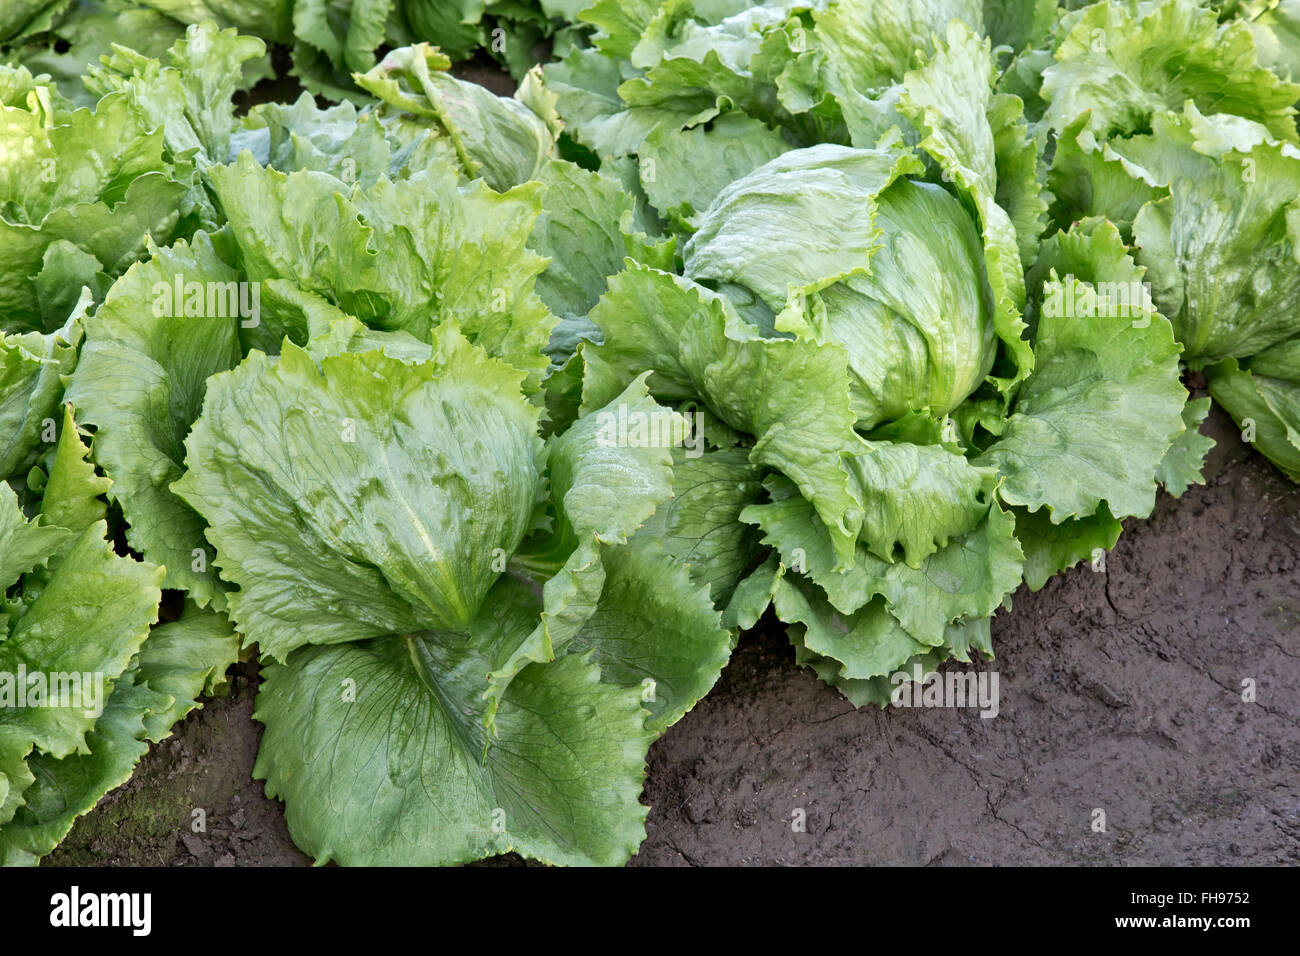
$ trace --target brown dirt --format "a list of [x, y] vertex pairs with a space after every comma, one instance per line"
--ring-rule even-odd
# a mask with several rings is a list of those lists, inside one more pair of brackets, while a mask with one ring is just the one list
[[[744, 639], [715, 690], [651, 749], [646, 799], [653, 806], [647, 839], [634, 865], [793, 864], [1296, 864], [1300, 854], [1300, 492], [1239, 441], [1230, 421], [1216, 410], [1205, 428], [1221, 443], [1211, 455], [1209, 487], [1194, 487], [1178, 502], [1163, 495], [1149, 522], [1130, 522], [1102, 573], [1083, 566], [1058, 577], [1035, 595], [1022, 590], [993, 626], [1001, 694], [1000, 716], [987, 720], [968, 710], [855, 711], [840, 695], [797, 667], [785, 639], [769, 630]], [[82, 819], [50, 864], [255, 865], [306, 863], [289, 838], [280, 809], [249, 777], [260, 731], [252, 716], [250, 667], [233, 697], [211, 702], [147, 755], [135, 777]], [[192, 809], [206, 809], [207, 833], [191, 833]], [[1242, 680], [1256, 682], [1257, 703], [1242, 702]], [[790, 826], [797, 808], [806, 813], [806, 833]], [[1092, 830], [1096, 809], [1106, 812], [1106, 832]]]

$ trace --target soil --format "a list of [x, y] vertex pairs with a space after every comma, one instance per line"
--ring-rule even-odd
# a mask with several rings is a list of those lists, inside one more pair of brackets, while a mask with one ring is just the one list
[[[793, 652], [775, 628], [761, 628], [744, 638], [715, 690], [651, 749], [645, 800], [652, 805], [647, 839], [632, 865], [869, 864], [1296, 864], [1300, 858], [1300, 492], [1242, 443], [1232, 423], [1216, 409], [1204, 429], [1219, 441], [1207, 467], [1208, 485], [1193, 487], [1178, 501], [1163, 494], [1150, 520], [1130, 522], [1102, 572], [1083, 565], [1054, 579], [1038, 594], [1023, 589], [993, 623], [997, 659], [979, 666], [999, 673], [1000, 713], [990, 720], [961, 709], [854, 710], [844, 698], [795, 664]], [[134, 778], [79, 822], [48, 864], [229, 865], [308, 864], [289, 838], [281, 809], [250, 776], [261, 727], [251, 720], [256, 667], [243, 665], [231, 697], [210, 701], [146, 756]], [[207, 832], [190, 832], [195, 808], [206, 811]], [[1253, 682], [1255, 701], [1243, 701], [1244, 681]]]

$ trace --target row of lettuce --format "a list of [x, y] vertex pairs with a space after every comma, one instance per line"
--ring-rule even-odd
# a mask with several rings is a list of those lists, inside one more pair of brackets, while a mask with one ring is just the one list
[[620, 863], [645, 836], [641, 788], [648, 745], [710, 690], [740, 632], [770, 611], [787, 629], [799, 660], [858, 705], [888, 703], [894, 674], [991, 653], [990, 618], [1013, 593], [1114, 546], [1124, 518], [1148, 516], [1160, 485], [1176, 496], [1201, 479], [1208, 397], [1190, 402], [1180, 376], [1190, 366], [1284, 472], [1300, 477], [1300, 259], [1293, 234], [1300, 164], [1282, 31], [1185, 2], [1021, 12], [980, 3], [600, 3], [578, 13], [559, 57], [504, 99], [449, 75], [450, 58], [423, 43], [398, 48], [350, 80], [365, 104], [267, 103], [236, 119], [234, 97], [263, 69], [265, 42], [203, 22], [157, 58], [119, 46], [88, 71], [80, 94], [18, 65], [0, 70], [0, 481], [0, 576], [5, 582], [0, 669], [107, 674], [112, 693], [100, 716], [58, 707], [0, 708], [0, 862], [35, 862], [224, 674], [242, 639], [264, 662], [256, 716], [267, 726], [255, 773], [282, 800], [295, 841], [320, 861], [440, 865], [512, 850], [553, 863]]
[[435, 42], [444, 54], [456, 61], [477, 57], [498, 63], [520, 79], [547, 49], [566, 49], [584, 30], [576, 20], [587, 0], [9, 0], [0, 12], [0, 50], [7, 58], [66, 83], [68, 95], [92, 106], [77, 81], [89, 63], [93, 65], [117, 43], [159, 57], [191, 26], [207, 21], [265, 40], [269, 50], [244, 66], [244, 81], [251, 83], [275, 74], [269, 48], [279, 47], [288, 52], [284, 69], [308, 91], [332, 99], [365, 100], [365, 94], [356, 86], [352, 74], [370, 71], [385, 50], [421, 42]]
[[[383, 101], [373, 109], [267, 104], [236, 121], [232, 101], [245, 62], [263, 54], [263, 42], [206, 24], [191, 28], [163, 63], [123, 49], [88, 75], [97, 106], [77, 109], [51, 84], [20, 67], [4, 69], [4, 350], [0, 378], [4, 607], [0, 673], [102, 677], [108, 702], [98, 713], [54, 694], [0, 708], [0, 862], [35, 863], [225, 674], [243, 642], [260, 648], [264, 678], [256, 710], [267, 729], [256, 771], [283, 800], [298, 844], [322, 861], [444, 864], [514, 850], [552, 863], [621, 862], [641, 843], [646, 808], [639, 803], [648, 745], [710, 689], [735, 642], [708, 590], [672, 553], [673, 446], [686, 442], [688, 420], [650, 398], [643, 374], [608, 399], [610, 416], [657, 423], [656, 442], [609, 440], [602, 409], [581, 409], [577, 392], [545, 393], [562, 305], [595, 300], [631, 250], [666, 265], [673, 250], [646, 237], [624, 185], [558, 159], [553, 131], [531, 109], [445, 75], [446, 59], [426, 48], [398, 50], [362, 82]], [[719, 552], [720, 579], [742, 557]]]

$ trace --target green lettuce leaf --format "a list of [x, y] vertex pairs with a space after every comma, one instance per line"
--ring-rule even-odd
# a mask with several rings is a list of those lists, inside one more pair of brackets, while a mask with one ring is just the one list
[[[827, 283], [851, 273], [864, 271], [882, 236], [876, 223], [878, 195], [902, 174], [920, 171], [919, 162], [904, 149], [854, 150], [829, 144], [785, 153], [724, 188], [701, 217], [699, 228], [684, 248], [685, 276], [694, 280], [737, 284], [752, 290], [775, 310], [785, 305], [792, 292]], [[810, 235], [806, 225], [817, 221], [822, 227]], [[754, 237], [761, 234], [765, 241], [755, 245]]]
[[530, 248], [551, 261], [536, 283], [538, 295], [551, 311], [560, 316], [585, 316], [596, 304], [607, 288], [607, 278], [621, 271], [629, 248], [622, 226], [625, 216], [634, 216], [634, 202], [615, 181], [606, 176], [563, 161], [547, 163], [537, 177], [547, 188], [542, 200], [542, 211], [530, 241]]
[[23, 474], [35, 464], [42, 449], [43, 439], [52, 436], [58, 407], [64, 392], [63, 379], [72, 373], [77, 361], [77, 350], [82, 338], [82, 322], [91, 297], [87, 294], [62, 328], [49, 334], [34, 332], [6, 335], [0, 331], [0, 480]]
[[865, 513], [859, 539], [876, 556], [892, 562], [898, 549], [907, 565], [916, 569], [924, 559], [946, 545], [951, 537], [973, 529], [987, 511], [997, 479], [993, 468], [974, 466], [964, 457], [939, 444], [920, 445], [903, 442], [863, 442], [863, 449], [845, 461]]
[[945, 627], [960, 618], [979, 619], [991, 615], [1022, 579], [1023, 553], [1014, 535], [1014, 517], [994, 503], [976, 528], [954, 537], [912, 569], [904, 562], [886, 562], [860, 545], [852, 568], [837, 572], [825, 532], [813, 519], [808, 503], [785, 484], [773, 483], [773, 503], [747, 508], [741, 519], [760, 525], [765, 533], [764, 542], [778, 549], [784, 565], [805, 574], [824, 591], [835, 611], [852, 615], [867, 605], [875, 595], [883, 595], [894, 617], [915, 639], [933, 647], [943, 643]]
[[393, 50], [369, 72], [356, 78], [357, 84], [396, 110], [434, 122], [450, 139], [470, 178], [481, 177], [492, 188], [502, 192], [536, 178], [553, 154], [553, 137], [544, 122], [518, 100], [496, 96], [481, 85], [457, 79], [444, 71], [450, 64], [442, 54], [423, 44]]
[[[1250, 369], [1242, 369], [1236, 359], [1229, 359], [1208, 369], [1210, 393], [1228, 412], [1243, 431], [1243, 436], [1293, 481], [1300, 482], [1300, 360], [1300, 348], [1293, 343], [1287, 343], [1274, 350], [1289, 359], [1286, 365], [1269, 363], [1270, 353], [1261, 353], [1252, 363]], [[1260, 359], [1264, 360], [1263, 371], [1254, 372]]]
[[993, 367], [996, 349], [995, 309], [977, 231], [959, 201], [937, 185], [900, 180], [879, 195], [876, 223], [881, 232], [881, 248], [871, 256], [868, 273], [852, 275], [809, 296], [806, 316], [785, 312], [777, 320], [778, 327], [845, 347], [848, 355], [854, 404], [859, 428], [867, 429], [921, 410], [940, 417], [957, 407], [976, 389]]
[[240, 129], [231, 134], [231, 152], [237, 154], [247, 148], [258, 162], [286, 173], [301, 170], [324, 172], [347, 184], [358, 183], [367, 190], [383, 175], [392, 180], [403, 179], [432, 164], [459, 163], [449, 139], [430, 130], [423, 130], [401, 122], [384, 122], [377, 111], [360, 111], [348, 101], [321, 110], [309, 94], [303, 93], [293, 104], [261, 103], [240, 118]]
[[956, 18], [982, 34], [982, 5], [974, 0], [925, 0], [904, 4], [877, 3], [872, 0], [840, 0], [814, 12], [816, 49], [825, 57], [822, 81], [839, 103], [855, 146], [874, 146], [880, 135], [901, 119], [896, 110], [899, 84], [905, 73], [931, 52], [950, 21]]
[[196, 24], [206, 20], [213, 20], [222, 27], [237, 27], [241, 32], [265, 38], [268, 42], [285, 43], [291, 37], [293, 0], [135, 0], [143, 5], [164, 13], [169, 17], [186, 24]]
[[394, 6], [394, 0], [356, 0], [340, 5], [324, 0], [295, 0], [293, 7], [293, 73], [310, 92], [334, 99], [359, 98], [351, 75], [366, 72], [374, 63], [376, 50], [385, 39], [387, 22]]
[[179, 619], [154, 627], [141, 649], [136, 663], [137, 681], [146, 684], [151, 690], [168, 698], [167, 704], [154, 703], [145, 719], [146, 736], [149, 741], [160, 741], [169, 736], [174, 725], [192, 711], [202, 707], [199, 698], [217, 693], [224, 685], [226, 672], [238, 659], [240, 640], [225, 615], [187, 603]]
[[75, 536], [69, 529], [56, 527], [43, 520], [29, 521], [25, 516], [14, 491], [6, 484], [0, 483], [0, 545], [0, 582], [7, 590], [19, 581], [21, 576], [46, 562], [65, 549]]
[[1175, 440], [1159, 466], [1156, 476], [1159, 484], [1175, 497], [1180, 497], [1192, 484], [1206, 484], [1202, 471], [1207, 453], [1215, 446], [1215, 441], [1199, 432], [1200, 426], [1210, 411], [1210, 398], [1190, 400], [1184, 407], [1182, 415], [1186, 430]]
[[22, 796], [24, 802], [10, 822], [0, 825], [0, 866], [35, 866], [64, 839], [78, 816], [90, 812], [104, 794], [126, 782], [148, 747], [145, 725], [146, 715], [166, 705], [168, 698], [140, 682], [134, 667], [116, 680], [102, 713], [86, 736], [86, 751], [59, 758], [36, 752], [26, 759], [34, 779]]
[[1025, 556], [1024, 579], [1032, 591], [1040, 590], [1052, 576], [1082, 561], [1090, 561], [1113, 548], [1122, 530], [1122, 525], [1102, 504], [1093, 515], [1056, 522], [1046, 509], [1031, 512], [1014, 508], [1016, 519], [1016, 536], [1022, 544]]
[[[994, 94], [992, 83], [994, 67], [989, 41], [960, 23], [950, 23], [945, 40], [936, 42], [935, 54], [921, 67], [906, 74], [898, 108], [923, 137], [918, 144], [939, 165], [944, 180], [954, 183], [978, 212], [987, 276], [993, 298], [993, 327], [1009, 352], [1012, 368], [1000, 373], [999, 388], [1007, 393], [1032, 370], [1033, 358], [1020, 316], [1026, 297], [1020, 249], [1027, 236], [1017, 232], [1017, 222], [999, 202], [999, 144], [1004, 158], [1010, 149], [1024, 149], [1028, 142], [1028, 130], [1015, 121], [1015, 102]], [[1032, 229], [1037, 222], [1041, 198], [1036, 195], [1036, 170], [1002, 191], [1022, 226]], [[996, 104], [999, 127], [995, 134], [990, 115]]]
[[1271, 68], [1280, 76], [1289, 77], [1300, 76], [1300, 5], [1294, 0], [1269, 0], [1263, 3], [1255, 2], [1237, 5], [1235, 12], [1252, 32], [1261, 65]]
[[686, 566], [663, 553], [650, 538], [640, 538], [627, 548], [603, 548], [604, 584], [595, 612], [572, 639], [570, 653], [589, 655], [600, 667], [604, 681], [641, 688], [643, 705], [649, 713], [646, 726], [659, 734], [677, 721], [711, 689], [729, 658], [734, 638], [721, 624], [707, 587], [693, 585]]
[[1181, 416], [1187, 395], [1179, 381], [1177, 348], [1169, 322], [1153, 308], [1139, 268], [1134, 264], [1113, 224], [1094, 219], [1045, 241], [1034, 275], [1046, 278], [1035, 334], [1035, 371], [1021, 389], [1001, 437], [975, 461], [997, 468], [1004, 477], [999, 493], [1003, 501], [1035, 511], [1046, 505], [1054, 522], [1091, 516], [1105, 501], [1114, 517], [1147, 516], [1155, 505], [1156, 469], [1185, 427]]
[[41, 515], [45, 521], [78, 534], [106, 517], [106, 506], [99, 498], [109, 490], [112, 483], [109, 479], [97, 476], [94, 465], [88, 460], [91, 451], [83, 442], [73, 415], [73, 407], [69, 403], [65, 407], [58, 441], [42, 491]]
[[802, 578], [784, 577], [777, 589], [774, 599], [776, 614], [784, 621], [798, 629], [797, 646], [840, 664], [836, 675], [840, 680], [861, 681], [887, 676], [917, 655], [926, 653], [929, 647], [912, 637], [889, 611], [884, 599], [876, 598], [846, 617], [833, 609], [812, 583]]
[[192, 150], [200, 168], [229, 161], [231, 135], [236, 126], [233, 98], [242, 81], [244, 64], [265, 54], [266, 46], [258, 37], [238, 35], [234, 30], [220, 31], [211, 21], [188, 27], [185, 36], [169, 49], [166, 63], [125, 47], [116, 47], [102, 65], [92, 67], [85, 84], [100, 96], [120, 91], [148, 127], [161, 126], [168, 148], [177, 156]]
[[606, 584], [605, 545], [624, 545], [673, 492], [672, 450], [685, 436], [686, 424], [679, 415], [656, 404], [647, 392], [644, 373], [606, 406], [588, 412], [547, 446], [546, 477], [553, 505], [550, 531], [527, 542], [514, 557], [515, 565], [544, 580], [540, 621], [524, 642], [492, 669], [490, 694], [498, 700], [503, 689], [527, 663], [553, 660], [589, 621]]
[[[704, 452], [692, 458], [693, 450], [679, 449], [674, 452], [672, 498], [662, 504], [638, 532], [638, 537], [656, 539], [671, 558], [685, 566], [694, 584], [708, 586], [715, 604], [725, 608], [739, 582], [759, 557], [756, 533], [739, 519], [744, 508], [758, 499], [762, 492], [759, 469], [750, 463], [747, 448], [733, 447]], [[701, 427], [697, 418], [695, 426], [697, 436]]]
[[394, 637], [300, 650], [285, 665], [268, 667], [254, 716], [267, 725], [253, 776], [267, 780], [268, 794], [285, 800], [288, 825], [296, 843], [321, 863], [435, 865], [465, 862], [512, 850], [550, 864], [621, 864], [641, 842], [646, 808], [637, 803], [652, 733], [645, 727], [639, 689], [622, 689], [601, 682], [599, 666], [574, 654], [525, 668], [509, 685], [496, 717], [497, 735], [490, 745], [471, 693], [485, 666], [476, 632], [496, 626], [529, 627], [527, 608], [509, 608], [500, 597], [488, 605], [502, 621], [491, 615], [466, 638]]
[[1172, 125], [1164, 149], [1181, 153], [1179, 160], [1187, 172], [1173, 177], [1168, 196], [1144, 206], [1135, 218], [1133, 230], [1138, 262], [1146, 268], [1156, 303], [1172, 323], [1188, 362], [1198, 365], [1255, 353], [1300, 332], [1300, 155], [1293, 147], [1276, 143], [1257, 143], [1216, 157], [1196, 155], [1207, 146], [1186, 147], [1174, 140]]
[[1144, 205], [1167, 194], [1163, 184], [1148, 182], [1146, 174], [1121, 154], [1130, 152], [1126, 144], [1117, 144], [1121, 152], [1116, 152], [1111, 143], [1099, 139], [1088, 126], [1089, 114], [1082, 114], [1058, 133], [1048, 184], [1054, 197], [1052, 216], [1057, 227], [1064, 231], [1076, 220], [1092, 217], [1110, 218], [1126, 237], [1131, 237], [1133, 222]]
[[34, 73], [49, 75], [60, 91], [78, 106], [93, 107], [99, 97], [84, 88], [82, 78], [90, 66], [98, 64], [102, 56], [111, 55], [113, 43], [128, 47], [149, 57], [160, 58], [184, 33], [184, 25], [156, 10], [111, 2], [77, 2], [45, 32], [28, 37], [25, 42], [6, 51], [11, 62], [19, 62]]
[[435, 361], [411, 365], [376, 352], [325, 357], [318, 365], [307, 353], [289, 344], [276, 362], [254, 351], [237, 369], [210, 379], [203, 413], [186, 440], [188, 471], [171, 489], [207, 519], [222, 577], [240, 589], [230, 595], [231, 616], [241, 632], [278, 660], [305, 643], [329, 644], [430, 629], [458, 630], [474, 619], [488, 591], [528, 529], [540, 483], [541, 441], [536, 435], [538, 412], [519, 395], [522, 375], [481, 353], [452, 331], [439, 339]]
[[[0, 644], [0, 673], [16, 676], [21, 668], [28, 673], [91, 675], [105, 695], [139, 649], [157, 615], [162, 569], [116, 556], [104, 539], [106, 525], [100, 520], [78, 535], [52, 569], [42, 574], [41, 587], [25, 589], [18, 616], [9, 621], [7, 638]], [[19, 707], [10, 700], [0, 710], [0, 735], [19, 737], [54, 759], [90, 750], [85, 736], [95, 728], [98, 715], [83, 701], [61, 698], [59, 705]]]
[[132, 664], [113, 684], [102, 714], [86, 737], [87, 751], [57, 759], [42, 753], [33, 753], [27, 760], [35, 779], [23, 793], [23, 803], [10, 823], [0, 827], [0, 865], [34, 865], [59, 844], [79, 816], [91, 811], [103, 795], [126, 781], [151, 742], [166, 739], [175, 723], [198, 706], [198, 696], [212, 692], [237, 654], [238, 641], [222, 615], [198, 610], [190, 605], [179, 620], [152, 629]]
[[682, 219], [693, 220], [706, 211], [718, 195], [730, 184], [780, 156], [791, 148], [783, 135], [762, 122], [737, 112], [721, 115], [709, 125], [682, 130], [665, 127], [652, 132], [640, 147], [640, 179], [650, 201], [661, 215], [677, 214]]
[[[166, 240], [178, 228], [191, 174], [185, 164], [173, 162], [165, 155], [163, 133], [135, 112], [121, 93], [103, 98], [94, 110], [65, 111], [51, 101], [48, 86], [38, 85], [27, 95], [27, 107], [0, 105], [0, 332], [53, 331], [63, 324], [81, 286], [99, 286], [100, 274], [117, 275], [145, 252], [145, 236]], [[52, 274], [40, 280], [47, 267]]]
[[149, 561], [166, 567], [167, 587], [185, 590], [201, 606], [225, 601], [210, 548], [203, 537], [204, 519], [171, 491], [171, 484], [184, 474], [184, 441], [201, 410], [209, 377], [237, 365], [240, 357], [240, 325], [257, 321], [259, 317], [241, 318], [241, 292], [245, 305], [252, 304], [251, 291], [218, 250], [228, 244], [199, 233], [192, 242], [155, 250], [151, 260], [134, 265], [112, 288], [103, 304], [87, 322], [87, 343], [67, 397], [78, 407], [82, 421], [95, 427], [95, 457], [113, 483], [110, 496], [119, 503], [127, 523], [127, 541]]
[[1090, 111], [1089, 127], [1099, 135], [1140, 132], [1149, 127], [1153, 113], [1180, 108], [1189, 99], [1205, 112], [1229, 113], [1262, 123], [1280, 140], [1297, 141], [1293, 104], [1300, 99], [1300, 86], [1287, 82], [1259, 64], [1251, 31], [1238, 20], [1220, 24], [1214, 11], [1190, 0], [1166, 0], [1132, 9], [1119, 3], [1094, 3], [1073, 20], [1055, 52], [1056, 62], [1044, 71], [1042, 94], [1049, 104], [1044, 120], [1060, 131], [1086, 111]]
[[455, 168], [439, 163], [396, 183], [381, 178], [371, 189], [350, 186], [322, 172], [300, 171], [286, 175], [258, 165], [246, 152], [233, 165], [212, 169], [210, 176], [237, 245], [243, 273], [253, 283], [278, 278], [323, 298], [371, 326], [387, 331], [404, 330], [425, 341], [439, 324], [453, 321], [475, 344], [531, 374], [529, 389], [534, 392], [550, 362], [543, 352], [555, 321], [533, 290], [546, 261], [526, 247], [541, 208], [542, 185], [531, 182], [500, 195], [481, 182], [460, 186]]
[[729, 428], [755, 437], [749, 460], [756, 466], [779, 470], [800, 486], [831, 534], [839, 561], [849, 562], [864, 513], [853, 494], [840, 456], [854, 447], [846, 356], [838, 346], [793, 339], [764, 339], [745, 326], [727, 300], [688, 280], [642, 266], [631, 266], [610, 281], [610, 290], [590, 316], [605, 334], [602, 345], [582, 347], [588, 363], [583, 402], [589, 406], [607, 401], [607, 395], [647, 369], [654, 372], [648, 381], [653, 395], [662, 400], [699, 399]]

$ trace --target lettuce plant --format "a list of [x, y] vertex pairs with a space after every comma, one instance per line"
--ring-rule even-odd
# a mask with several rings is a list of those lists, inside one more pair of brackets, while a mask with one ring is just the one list
[[185, 229], [186, 199], [192, 177], [192, 163], [168, 151], [161, 132], [136, 115], [124, 95], [107, 96], [93, 109], [74, 109], [53, 86], [22, 68], [0, 68], [0, 160], [0, 233], [4, 234], [0, 259], [0, 332], [51, 332], [63, 326], [83, 286], [102, 293], [110, 282], [143, 253], [146, 234], [165, 240]]
[[208, 519], [222, 575], [237, 586], [230, 612], [239, 629], [276, 660], [259, 695], [257, 717], [268, 726], [255, 772], [285, 804], [296, 841], [318, 861], [439, 865], [511, 850], [549, 862], [619, 863], [640, 843], [645, 808], [637, 802], [647, 746], [711, 686], [730, 652], [730, 640], [709, 600], [649, 539], [629, 545], [628, 536], [671, 492], [670, 449], [601, 447], [598, 422], [604, 414], [666, 416], [638, 383], [545, 444], [537, 433], [540, 410], [523, 396], [524, 376], [447, 329], [427, 348], [403, 337], [390, 350], [315, 356], [289, 345], [275, 361], [254, 352], [236, 370], [213, 378], [202, 416], [188, 439], [187, 473], [174, 489]]
[[[235, 123], [210, 95], [219, 67], [228, 79], [260, 46], [202, 25], [169, 52], [170, 67], [119, 49], [89, 81], [157, 124], [164, 145], [192, 158], [205, 227], [166, 246], [156, 243], [57, 339], [39, 341], [49, 351], [85, 342], [66, 392], [94, 432], [94, 457], [126, 522], [125, 538], [163, 582], [258, 645], [268, 669], [257, 712], [268, 728], [257, 772], [286, 803], [294, 837], [320, 861], [452, 863], [513, 849], [550, 862], [619, 862], [639, 844], [646, 809], [637, 802], [647, 746], [713, 685], [734, 641], [708, 594], [640, 528], [672, 494], [674, 445], [685, 441], [686, 423], [632, 382], [602, 409], [561, 421], [544, 416], [553, 329], [583, 317], [631, 248], [657, 254], [618, 183], [558, 159], [552, 129], [522, 103], [481, 99], [470, 86], [440, 75], [447, 60], [422, 47], [397, 51], [367, 79], [386, 99], [378, 109], [266, 104]], [[415, 759], [403, 772], [386, 760], [333, 769], [357, 788], [352, 795], [308, 786], [296, 763], [325, 761], [341, 734], [359, 753], [407, 751]], [[657, 422], [655, 442], [609, 440], [606, 420]], [[300, 466], [311, 448], [328, 456], [314, 482]], [[383, 739], [373, 737], [375, 707], [390, 714]], [[320, 428], [328, 419], [339, 441], [332, 451]]]
[[237, 654], [238, 638], [224, 618], [189, 605], [179, 617], [157, 627], [163, 568], [116, 553], [106, 537], [105, 505], [99, 500], [110, 482], [96, 475], [69, 406], [65, 407], [58, 441], [43, 468], [28, 477], [25, 508], [9, 486], [0, 484], [0, 579], [6, 592], [0, 607], [0, 865], [34, 864], [60, 842], [77, 816], [91, 810], [102, 795], [125, 781], [150, 743], [168, 736], [174, 723], [196, 707], [199, 696], [214, 691]]
[[[615, 168], [631, 162], [648, 201], [681, 242], [680, 260], [666, 270], [640, 266], [618, 275], [589, 317], [600, 333], [571, 360], [583, 366], [581, 407], [594, 407], [642, 373], [661, 402], [703, 405], [762, 483], [729, 519], [755, 527], [770, 555], [732, 593], [727, 620], [746, 626], [769, 604], [788, 626], [798, 657], [857, 703], [888, 703], [892, 674], [990, 649], [989, 619], [1022, 580], [1038, 588], [1054, 573], [1113, 545], [1123, 518], [1150, 514], [1159, 479], [1174, 488], [1196, 479], [1205, 444], [1184, 435], [1200, 419], [1187, 410], [1173, 329], [1146, 292], [1142, 272], [1113, 223], [1087, 218], [1042, 241], [1050, 201], [1021, 99], [998, 90], [992, 43], [942, 4], [913, 6], [915, 21], [861, 34], [879, 8], [773, 4], [712, 19], [667, 11], [630, 25], [595, 8], [585, 14], [601, 27], [592, 45], [545, 71], [568, 133]], [[1113, 308], [1087, 308], [1092, 291], [1112, 285], [1138, 291]]]
[[[1188, 366], [1206, 371], [1212, 395], [1243, 425], [1243, 434], [1293, 479], [1299, 447], [1294, 382], [1300, 375], [1295, 343], [1300, 336], [1300, 262], [1295, 228], [1300, 169], [1294, 106], [1300, 87], [1267, 67], [1286, 60], [1281, 48], [1295, 41], [1248, 17], [1220, 21], [1212, 10], [1181, 0], [1169, 0], [1133, 11], [1118, 5], [1100, 4], [1062, 17], [1045, 43], [1054, 61], [1042, 71], [1043, 127], [1055, 135], [1055, 152], [1047, 182], [1056, 195], [1054, 216], [1060, 224], [1089, 215], [1108, 217], [1120, 226], [1150, 284], [1155, 305], [1170, 319]], [[1255, 381], [1255, 354], [1267, 378]]]
[[[64, 392], [79, 361], [87, 325], [93, 326], [106, 291], [155, 243], [188, 234], [214, 215], [200, 182], [196, 149], [168, 137], [175, 110], [155, 112], [133, 87], [107, 89], [91, 108], [72, 106], [52, 83], [19, 67], [4, 67], [0, 174], [6, 192], [0, 224], [6, 234], [0, 315], [0, 676], [0, 863], [32, 864], [55, 847], [78, 817], [127, 777], [144, 751], [220, 684], [240, 645], [226, 617], [161, 591], [165, 569], [117, 546], [117, 522], [100, 497], [116, 498], [114, 482], [98, 473]], [[200, 116], [218, 116], [222, 103], [210, 98], [186, 128], [208, 128]], [[184, 41], [175, 50], [179, 67], [153, 76], [174, 79], [188, 68]], [[119, 379], [144, 387], [131, 373], [137, 369], [118, 369]], [[189, 73], [172, 90], [193, 89]], [[245, 37], [238, 42], [261, 49], [260, 41]]]

